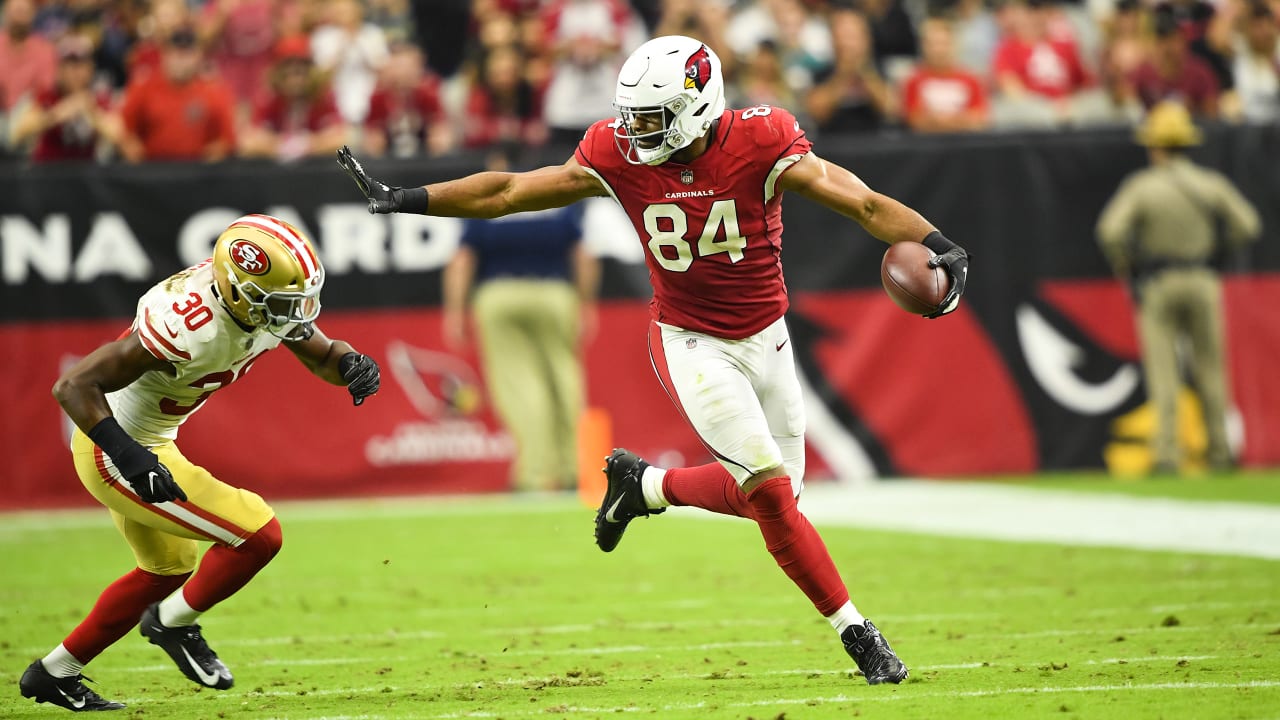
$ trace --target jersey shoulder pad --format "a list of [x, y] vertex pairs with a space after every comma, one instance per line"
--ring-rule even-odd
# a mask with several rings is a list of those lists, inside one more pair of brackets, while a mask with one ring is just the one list
[[181, 272], [156, 285], [139, 299], [135, 327], [144, 346], [156, 357], [176, 364], [190, 362], [200, 347], [210, 341], [219, 332], [215, 313], [219, 310], [210, 305], [215, 301], [209, 288], [191, 288]]
[[803, 143], [805, 152], [809, 146], [805, 134], [798, 121], [792, 113], [784, 108], [767, 105], [760, 105], [734, 111], [735, 117], [731, 133], [741, 135], [744, 145], [753, 150], [769, 150], [779, 155], [798, 143]]
[[599, 166], [611, 166], [622, 161], [621, 154], [618, 150], [614, 136], [615, 130], [621, 122], [621, 118], [606, 118], [596, 122], [587, 129], [575, 152], [575, 157], [582, 166], [586, 167], [595, 168]]

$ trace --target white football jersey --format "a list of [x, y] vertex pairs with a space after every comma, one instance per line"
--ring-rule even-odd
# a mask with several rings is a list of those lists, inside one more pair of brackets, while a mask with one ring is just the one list
[[149, 371], [123, 389], [107, 394], [108, 402], [121, 427], [142, 445], [156, 445], [175, 439], [180, 425], [204, 403], [213, 392], [239, 379], [257, 357], [279, 345], [282, 340], [261, 327], [247, 333], [220, 303], [214, 291], [214, 279], [211, 262], [206, 261], [172, 276], [154, 286], [140, 298], [132, 329], [137, 331], [142, 344], [156, 357], [170, 362], [176, 370], [176, 377], [163, 371]]

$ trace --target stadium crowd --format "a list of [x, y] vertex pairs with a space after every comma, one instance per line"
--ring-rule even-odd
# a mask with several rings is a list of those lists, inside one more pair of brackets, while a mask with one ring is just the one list
[[629, 52], [650, 36], [681, 33], [703, 40], [723, 59], [731, 107], [771, 103], [788, 107], [815, 135], [893, 131], [948, 132], [1059, 128], [1132, 123], [1161, 99], [1178, 99], [1201, 120], [1259, 123], [1280, 122], [1280, 0], [683, 0], [6, 0], [0, 22], [0, 120], [7, 153], [42, 161], [73, 159], [128, 162], [256, 157], [285, 161], [331, 153], [346, 142], [369, 156], [409, 157], [489, 148], [575, 142], [590, 122], [609, 116], [617, 70]]

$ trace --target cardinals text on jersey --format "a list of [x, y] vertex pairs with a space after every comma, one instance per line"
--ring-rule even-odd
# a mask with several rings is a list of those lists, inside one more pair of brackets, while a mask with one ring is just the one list
[[179, 427], [215, 391], [242, 377], [256, 358], [279, 345], [281, 340], [260, 327], [249, 332], [238, 325], [214, 294], [212, 265], [207, 261], [173, 275], [150, 289], [139, 301], [133, 326], [147, 351], [175, 366], [176, 374], [152, 370], [123, 389], [108, 394], [107, 399], [121, 427], [143, 445], [154, 445], [175, 439]]
[[618, 120], [598, 122], [587, 131], [576, 152], [577, 162], [600, 180], [628, 215], [647, 248], [646, 257], [654, 290], [651, 312], [654, 319], [665, 324], [733, 339], [745, 338], [768, 326], [785, 313], [788, 303], [780, 261], [781, 206], [775, 183], [784, 171], [810, 151], [811, 146], [792, 114], [782, 108], [762, 106], [725, 111], [714, 128], [709, 149], [687, 165], [669, 161], [657, 166], [637, 166], [627, 163], [613, 140]]

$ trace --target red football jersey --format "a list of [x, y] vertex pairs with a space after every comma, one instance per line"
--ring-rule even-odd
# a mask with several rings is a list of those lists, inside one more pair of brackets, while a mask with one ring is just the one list
[[577, 162], [602, 181], [630, 218], [647, 250], [646, 255], [654, 296], [650, 306], [652, 317], [659, 322], [730, 339], [742, 339], [762, 330], [783, 315], [789, 305], [781, 265], [781, 195], [775, 184], [784, 171], [809, 152], [812, 146], [792, 114], [778, 107], [760, 106], [739, 110], [726, 110], [719, 121], [707, 151], [687, 165], [669, 161], [657, 166], [629, 165], [615, 143], [614, 132], [620, 120], [597, 122], [587, 131], [576, 152]]

